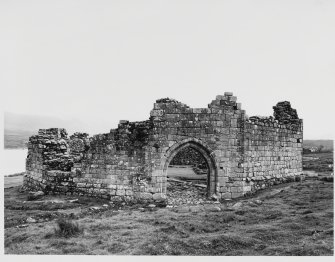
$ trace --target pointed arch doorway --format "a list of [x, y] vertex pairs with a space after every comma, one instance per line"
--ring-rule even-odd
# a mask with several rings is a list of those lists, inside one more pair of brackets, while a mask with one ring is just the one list
[[[214, 155], [210, 149], [200, 140], [191, 138], [176, 143], [169, 148], [166, 152], [162, 161], [162, 168], [164, 176], [167, 182], [165, 188], [163, 188], [163, 193], [167, 194], [167, 197], [171, 196], [169, 189], [172, 184], [176, 185], [175, 182], [171, 183], [174, 180], [170, 178], [168, 180], [169, 170], [169, 166], [173, 159], [181, 152], [186, 149], [191, 149], [198, 153], [203, 159], [207, 167], [206, 171], [207, 171], [206, 181], [205, 186], [206, 184], [205, 192], [206, 198], [216, 193], [217, 174], [217, 170]], [[192, 187], [192, 182], [188, 182], [186, 185], [186, 188], [191, 187], [193, 192], [196, 190]]]

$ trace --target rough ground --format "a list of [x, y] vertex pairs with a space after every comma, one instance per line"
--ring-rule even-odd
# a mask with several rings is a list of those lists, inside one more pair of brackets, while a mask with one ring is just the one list
[[315, 171], [319, 173], [326, 172], [326, 173], [333, 172], [333, 161], [334, 157], [333, 156], [333, 152], [323, 152], [319, 153], [312, 153], [304, 154], [303, 157], [303, 169], [306, 170], [311, 170]]
[[168, 205], [172, 206], [184, 204], [188, 204], [195, 205], [208, 202], [206, 198], [207, 196], [207, 174], [197, 174], [191, 166], [176, 166], [174, 167], [169, 167], [167, 177], [168, 175], [167, 193], [168, 201]]
[[[305, 181], [280, 185], [260, 192], [253, 197], [222, 203], [196, 205], [183, 205], [172, 208], [162, 208], [134, 205], [130, 207], [113, 205], [107, 201], [75, 197], [65, 197], [45, 196], [35, 201], [26, 201], [28, 193], [19, 193], [19, 187], [5, 189], [5, 254], [96, 254], [149, 255], [333, 255], [333, 183], [317, 180], [313, 178]], [[57, 217], [65, 217], [76, 222], [84, 229], [84, 233], [76, 237], [64, 238], [57, 236], [54, 231]]]

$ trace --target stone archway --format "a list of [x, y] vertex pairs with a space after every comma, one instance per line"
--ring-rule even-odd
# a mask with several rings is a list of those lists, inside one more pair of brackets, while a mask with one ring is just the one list
[[[214, 154], [202, 141], [194, 138], [190, 138], [176, 143], [169, 148], [166, 152], [162, 160], [162, 167], [163, 175], [166, 181], [167, 175], [167, 171], [169, 164], [176, 155], [182, 150], [189, 147], [195, 150], [201, 154], [207, 163], [208, 169], [207, 189], [208, 197], [216, 193], [217, 175], [217, 169]], [[167, 194], [166, 193], [166, 188], [167, 187], [163, 188], [163, 193]]]

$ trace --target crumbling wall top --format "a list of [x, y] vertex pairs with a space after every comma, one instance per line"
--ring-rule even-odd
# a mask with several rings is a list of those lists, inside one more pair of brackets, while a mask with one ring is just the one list
[[302, 123], [302, 119], [299, 119], [296, 109], [292, 109], [290, 102], [286, 101], [282, 101], [284, 102], [279, 102], [273, 107], [274, 111], [274, 116], [269, 116], [265, 117], [261, 116], [254, 116], [248, 117], [246, 121], [255, 125], [279, 127], [297, 129], [301, 128]]
[[288, 123], [299, 119], [296, 109], [293, 109], [289, 101], [284, 101], [282, 102], [278, 102], [276, 106], [273, 107], [274, 111], [274, 115], [275, 119], [281, 122]]
[[67, 133], [66, 129], [62, 128], [49, 128], [47, 129], [39, 129], [38, 134], [39, 136], [43, 136], [59, 138], [67, 138], [68, 133]]
[[28, 155], [33, 154], [41, 154], [42, 162], [46, 169], [47, 170], [58, 170], [69, 171], [73, 165], [73, 161], [72, 156], [69, 155], [68, 144], [69, 139], [68, 139], [66, 130], [62, 128], [52, 128], [48, 129], [40, 129], [37, 135], [29, 137], [28, 150], [29, 148]]

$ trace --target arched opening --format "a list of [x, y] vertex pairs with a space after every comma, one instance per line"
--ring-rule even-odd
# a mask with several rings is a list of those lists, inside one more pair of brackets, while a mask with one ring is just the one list
[[186, 204], [199, 204], [206, 201], [208, 197], [215, 193], [216, 177], [216, 167], [214, 159], [211, 155], [211, 152], [202, 144], [196, 141], [190, 140], [191, 141], [186, 141], [176, 144], [169, 149], [166, 155], [165, 164], [163, 169], [166, 177], [166, 196], [169, 204], [173, 205]]

